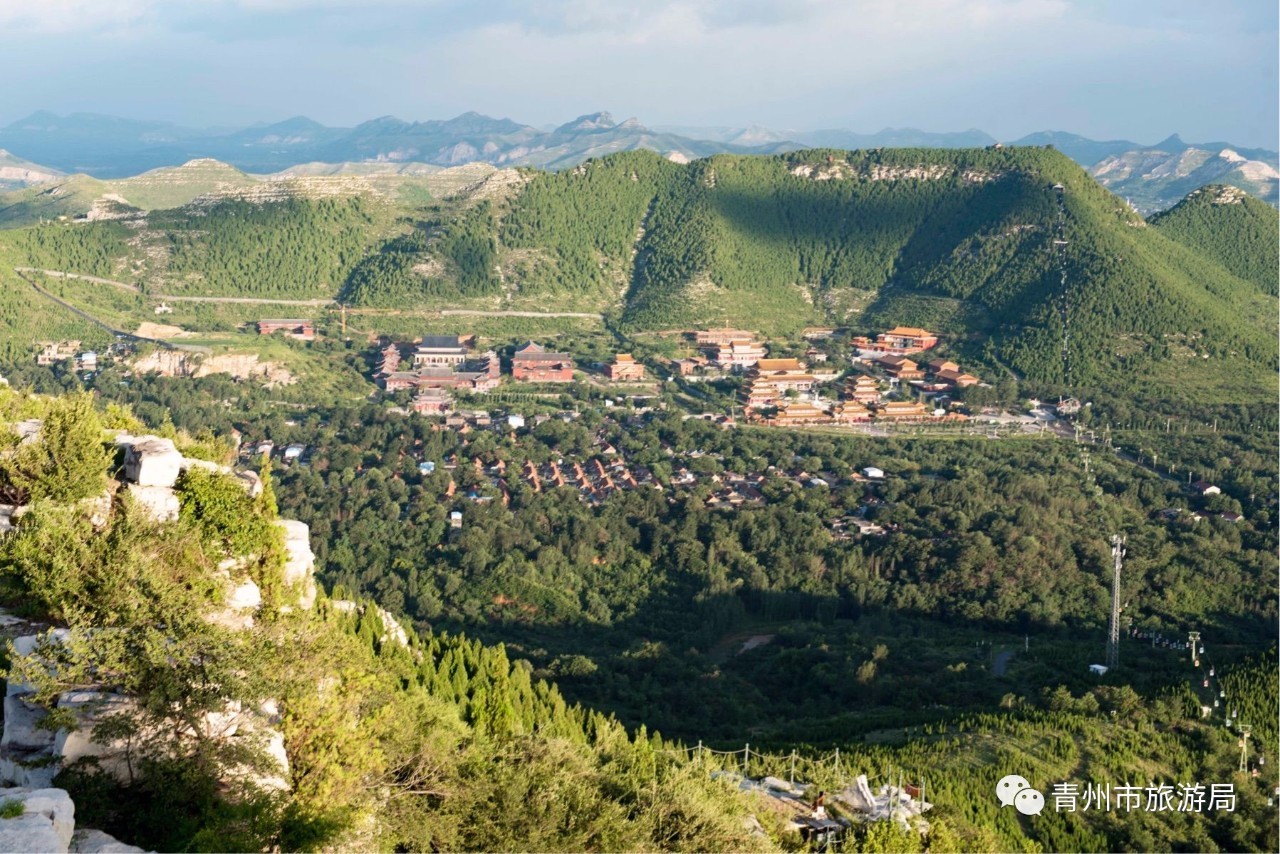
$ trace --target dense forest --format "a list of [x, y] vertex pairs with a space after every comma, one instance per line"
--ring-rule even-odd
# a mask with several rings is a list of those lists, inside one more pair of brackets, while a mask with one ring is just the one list
[[[293, 785], [287, 798], [218, 786], [217, 769], [244, 758], [189, 741], [154, 743], [125, 791], [88, 768], [62, 774], [84, 820], [156, 849], [309, 849], [333, 844], [416, 849], [743, 850], [797, 844], [681, 746], [755, 747], [748, 773], [797, 773], [827, 788], [846, 784], [848, 769], [926, 782], [938, 809], [925, 839], [868, 826], [850, 844], [859, 850], [1167, 849], [1272, 850], [1276, 831], [1265, 803], [1275, 767], [1275, 541], [1268, 510], [1227, 494], [1199, 499], [1121, 459], [1094, 459], [1088, 473], [1071, 446], [1033, 440], [881, 441], [717, 426], [674, 416], [551, 419], [522, 436], [454, 435], [372, 406], [318, 408], [289, 422], [273, 407], [226, 410], [218, 382], [148, 381], [114, 393], [173, 419], [156, 427], [194, 456], [231, 459], [227, 418], [247, 436], [307, 443], [307, 462], [264, 474], [270, 487], [259, 500], [209, 474], [179, 481], [182, 515], [172, 526], [149, 523], [123, 498], [99, 534], [72, 504], [99, 491], [114, 471], [101, 428], [144, 429], [127, 406], [75, 394], [55, 400], [0, 394], [6, 420], [40, 416], [49, 429], [4, 458], [0, 478], [32, 502], [16, 536], [0, 541], [0, 579], [6, 604], [78, 629], [113, 625], [133, 634], [98, 632], [59, 669], [21, 675], [51, 694], [93, 672], [141, 696], [154, 723], [166, 725], [229, 700], [280, 699]], [[235, 638], [195, 615], [216, 598], [202, 573], [229, 554], [257, 554], [250, 569], [268, 591], [278, 570], [268, 524], [278, 513], [309, 521], [329, 595], [358, 602], [353, 610], [322, 599], [314, 614], [280, 615]], [[994, 781], [1014, 766], [1047, 790], [1051, 783], [1233, 782], [1241, 800], [1231, 814], [1053, 814], [1022, 824], [990, 796]], [[512, 477], [510, 506], [466, 497], [487, 487], [474, 465], [595, 454], [601, 440], [665, 481], [684, 467], [705, 479], [677, 490], [620, 492], [594, 507], [566, 488], [533, 493]], [[1201, 684], [1186, 655], [1128, 638], [1132, 631], [1179, 633], [1199, 629], [1231, 700], [1257, 723], [1254, 745], [1271, 761], [1259, 779], [1235, 771], [1239, 748], [1218, 714], [1201, 722]], [[1126, 632], [1121, 669], [1099, 681], [1085, 667], [1099, 655], [1106, 621], [1106, 531], [1128, 534]], [[707, 506], [715, 476], [766, 470], [761, 503], [734, 511]], [[1253, 506], [1244, 523], [1169, 521], [1156, 512], [1172, 503], [1208, 514]], [[886, 535], [838, 542], [828, 524], [854, 514], [878, 523]], [[417, 628], [398, 646], [367, 595]], [[824, 473], [825, 488], [795, 483], [795, 470]], [[868, 464], [885, 469], [883, 482], [854, 478]], [[761, 837], [742, 821], [753, 809], [766, 826]], [[463, 511], [463, 530], [450, 534], [447, 511]], [[203, 649], [197, 669], [174, 648]], [[442, 464], [423, 475], [418, 459]]]
[[1192, 248], [1204, 256], [1214, 260], [1239, 277], [1257, 285], [1263, 292], [1275, 296], [1280, 285], [1280, 247], [1277, 240], [1280, 218], [1275, 208], [1233, 187], [1210, 185], [1194, 192], [1176, 206], [1151, 218], [1152, 225], [1171, 238]]

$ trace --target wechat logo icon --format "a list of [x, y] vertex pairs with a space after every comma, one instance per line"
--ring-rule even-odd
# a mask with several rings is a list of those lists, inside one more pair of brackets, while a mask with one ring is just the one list
[[1045, 800], [1043, 794], [1031, 787], [1029, 782], [1023, 777], [1018, 775], [1006, 775], [997, 784], [996, 793], [1002, 807], [1013, 806], [1021, 813], [1028, 816], [1039, 815], [1043, 810]]

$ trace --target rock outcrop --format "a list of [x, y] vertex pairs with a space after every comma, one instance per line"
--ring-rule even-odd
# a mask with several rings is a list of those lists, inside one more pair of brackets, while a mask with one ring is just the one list
[[0, 806], [16, 803], [23, 805], [23, 814], [10, 818], [0, 818], [0, 852], [53, 852], [57, 854], [76, 852], [83, 854], [133, 854], [144, 849], [122, 843], [110, 835], [99, 830], [75, 828], [75, 806], [67, 792], [56, 788], [0, 788]]

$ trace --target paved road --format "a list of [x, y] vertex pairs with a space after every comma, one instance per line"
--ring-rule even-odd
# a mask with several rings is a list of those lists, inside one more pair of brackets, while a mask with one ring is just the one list
[[1005, 650], [996, 654], [993, 665], [993, 672], [996, 677], [1004, 676], [1009, 662], [1014, 657], [1014, 652]]

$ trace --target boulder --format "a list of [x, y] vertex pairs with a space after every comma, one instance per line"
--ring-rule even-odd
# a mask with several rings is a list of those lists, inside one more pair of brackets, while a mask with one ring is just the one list
[[133, 443], [126, 445], [124, 469], [124, 477], [128, 482], [142, 486], [174, 487], [183, 466], [184, 459], [171, 440], [153, 436], [144, 436], [131, 439]]
[[74, 804], [65, 790], [52, 788], [31, 789], [25, 788], [0, 790], [0, 803], [17, 801], [23, 804], [25, 812], [20, 818], [0, 819], [0, 851], [34, 852], [67, 852], [74, 830]]
[[261, 478], [256, 472], [249, 470], [235, 472], [235, 476], [238, 482], [248, 493], [253, 498], [259, 497], [262, 493], [264, 488]]
[[229, 591], [226, 603], [227, 608], [238, 611], [255, 610], [261, 607], [262, 597], [259, 586], [251, 579], [246, 579]]
[[55, 736], [53, 751], [64, 766], [86, 757], [95, 757], [103, 771], [123, 781], [128, 779], [130, 772], [126, 753], [127, 745], [122, 741], [101, 742], [95, 739], [93, 731], [95, 724], [107, 716], [119, 714], [135, 714], [138, 709], [133, 699], [117, 694], [93, 691], [76, 691], [62, 694], [58, 701], [58, 708], [74, 711], [78, 727], [74, 730], [60, 729]]
[[284, 530], [286, 558], [283, 578], [285, 585], [298, 592], [300, 605], [305, 609], [312, 609], [317, 594], [313, 574], [315, 563], [315, 558], [310, 546], [309, 528], [306, 524], [296, 520], [279, 520], [275, 523]]
[[143, 486], [131, 483], [127, 488], [127, 492], [139, 505], [153, 521], [161, 523], [176, 521], [180, 513], [180, 502], [176, 493], [172, 488], [160, 486]]
[[[34, 760], [47, 760], [50, 754], [38, 753], [25, 760], [0, 752], [0, 779], [14, 785], [37, 789], [52, 787], [52, 780], [61, 769], [44, 761], [30, 761]], [[0, 846], [0, 851], [9, 850]]]
[[5, 696], [4, 701], [4, 717], [3, 734], [0, 738], [0, 749], [5, 751], [30, 752], [51, 749], [54, 743], [54, 730], [37, 726], [48, 715], [46, 710], [28, 703], [20, 696]]
[[69, 850], [77, 854], [142, 854], [144, 849], [123, 843], [117, 840], [112, 836], [102, 831], [94, 829], [77, 829], [73, 835]]
[[51, 820], [43, 816], [34, 814], [25, 814], [19, 817], [8, 819], [0, 819], [0, 850], [7, 852], [31, 852], [31, 854], [64, 854], [69, 850], [67, 845], [62, 839]]
[[227, 466], [213, 462], [196, 458], [182, 457], [180, 466], [183, 471], [196, 468], [215, 474], [231, 475], [234, 474], [233, 470]]

